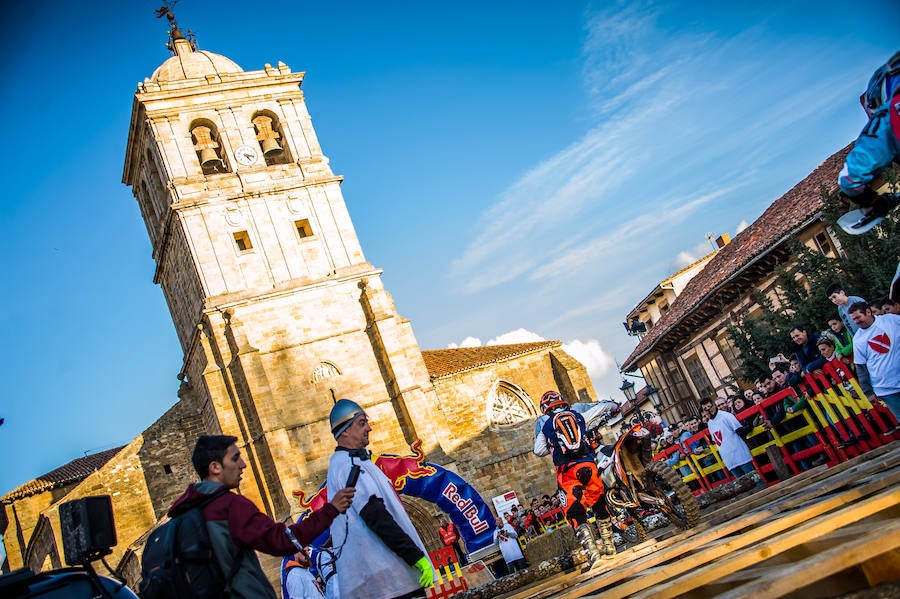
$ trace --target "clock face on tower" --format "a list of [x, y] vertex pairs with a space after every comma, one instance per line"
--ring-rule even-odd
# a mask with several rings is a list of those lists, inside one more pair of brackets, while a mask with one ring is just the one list
[[235, 157], [238, 163], [245, 166], [249, 166], [254, 164], [258, 161], [259, 154], [258, 150], [252, 146], [246, 144], [242, 144], [235, 149]]

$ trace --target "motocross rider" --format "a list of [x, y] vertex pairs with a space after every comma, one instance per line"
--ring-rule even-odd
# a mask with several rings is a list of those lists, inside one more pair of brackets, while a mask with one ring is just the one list
[[[613, 557], [616, 553], [609, 512], [605, 501], [603, 484], [595, 462], [595, 454], [587, 438], [587, 422], [595, 423], [602, 415], [618, 410], [618, 404], [611, 401], [568, 404], [557, 391], [550, 390], [544, 393], [540, 401], [540, 407], [543, 414], [536, 422], [535, 430], [534, 453], [539, 456], [551, 455], [555, 466], [558, 486], [565, 495], [564, 508], [567, 520], [574, 529], [588, 559], [587, 570], [593, 567], [603, 557]], [[595, 515], [602, 548], [598, 547], [594, 529], [588, 521], [587, 508], [591, 509]]]
[[[853, 148], [847, 156], [838, 181], [841, 192], [858, 205], [866, 216], [884, 216], [900, 203], [900, 193], [876, 193], [873, 187], [884, 169], [893, 162], [900, 161], [900, 52], [896, 52], [888, 61], [873, 73], [866, 90], [860, 97], [860, 101], [868, 117], [868, 121], [856, 140]], [[889, 295], [896, 302], [900, 297], [900, 263], [891, 284]]]

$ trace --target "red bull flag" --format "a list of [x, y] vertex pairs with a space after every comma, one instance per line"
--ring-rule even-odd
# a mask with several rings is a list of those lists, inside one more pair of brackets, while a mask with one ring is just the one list
[[[412, 455], [402, 456], [391, 454], [372, 455], [374, 462], [392, 482], [396, 493], [420, 498], [438, 505], [450, 518], [456, 526], [468, 552], [473, 552], [493, 544], [493, 533], [496, 526], [488, 506], [475, 489], [456, 473], [435, 464], [425, 462], [422, 443], [420, 439], [411, 445]], [[324, 483], [315, 494], [307, 499], [303, 491], [294, 491], [304, 511], [298, 519], [302, 520], [312, 512], [322, 507], [328, 500]]]

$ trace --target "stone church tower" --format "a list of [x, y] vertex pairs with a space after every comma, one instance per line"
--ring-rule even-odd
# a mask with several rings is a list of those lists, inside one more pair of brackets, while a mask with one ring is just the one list
[[[327, 417], [336, 398], [350, 397], [364, 406], [372, 421], [371, 448], [378, 453], [410, 454], [409, 445], [421, 438], [427, 459], [456, 471], [487, 500], [515, 489], [524, 498], [554, 491], [553, 465], [531, 452], [539, 395], [553, 387], [575, 401], [591, 401], [597, 398], [584, 366], [564, 352], [559, 341], [421, 351], [408, 321], [398, 315], [377, 269], [366, 261], [341, 192], [341, 177], [333, 174], [318, 142], [302, 93], [303, 73], [292, 73], [285, 64], [247, 73], [227, 57], [201, 50], [181, 34], [170, 15], [172, 56], [137, 87], [129, 131], [123, 181], [132, 188], [148, 230], [156, 267], [154, 278], [165, 295], [184, 354], [177, 402], [124, 447], [68, 463], [0, 497], [0, 526], [9, 566], [40, 570], [58, 566], [63, 553], [58, 505], [87, 495], [111, 495], [119, 542], [110, 558], [133, 588], [140, 577], [140, 556], [146, 536], [195, 476], [189, 458], [198, 434], [222, 433], [236, 436], [248, 465], [239, 490], [275, 519], [295, 518], [300, 510], [294, 491], [314, 492], [325, 476], [334, 444]], [[403, 496], [408, 512], [429, 549], [439, 549], [435, 504]], [[263, 559], [273, 583], [277, 584], [280, 559]]]
[[321, 479], [333, 448], [327, 417], [335, 399], [348, 396], [363, 405], [374, 422], [373, 445], [384, 451], [408, 452], [408, 444], [420, 438], [431, 461], [444, 457], [433, 428], [434, 391], [409, 321], [399, 316], [376, 268], [366, 261], [341, 192], [341, 177], [333, 174], [320, 146], [301, 89], [304, 73], [292, 73], [285, 64], [248, 72], [221, 55], [199, 50], [172, 23], [171, 46], [174, 54], [138, 87], [134, 102], [123, 180], [134, 189], [152, 243], [156, 282], [162, 286], [184, 353], [182, 398], [193, 402], [208, 430], [236, 436], [249, 464], [241, 490], [278, 518], [291, 512], [286, 500], [299, 480]]

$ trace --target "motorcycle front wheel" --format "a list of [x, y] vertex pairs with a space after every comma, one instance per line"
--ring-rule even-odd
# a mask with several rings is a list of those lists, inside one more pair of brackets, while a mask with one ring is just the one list
[[640, 519], [635, 514], [631, 514], [631, 522], [629, 523], [625, 537], [631, 544], [636, 544], [644, 542], [647, 538], [646, 531]]
[[676, 471], [666, 464], [659, 461], [652, 461], [645, 467], [653, 488], [652, 492], [664, 502], [660, 509], [673, 525], [683, 530], [696, 526], [699, 521], [700, 513], [696, 499]]

